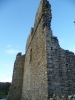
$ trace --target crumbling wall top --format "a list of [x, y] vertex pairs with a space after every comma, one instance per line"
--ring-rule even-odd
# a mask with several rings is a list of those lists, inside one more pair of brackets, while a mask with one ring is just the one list
[[22, 55], [22, 53], [20, 52], [15, 56], [18, 57]]

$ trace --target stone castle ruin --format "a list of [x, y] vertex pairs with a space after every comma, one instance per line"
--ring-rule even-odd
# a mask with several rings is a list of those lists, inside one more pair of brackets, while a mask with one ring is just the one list
[[75, 61], [75, 57], [74, 53], [67, 50], [62, 49], [59, 44], [57, 37], [53, 36], [53, 34], [51, 28], [51, 18], [52, 20], [51, 6], [47, 0], [41, 0], [36, 14], [34, 26], [31, 30], [30, 34], [28, 38], [26, 47], [26, 51], [25, 55], [21, 55], [21, 53], [18, 53], [15, 60], [13, 73], [12, 82], [9, 92], [8, 96], [8, 100], [75, 100]]

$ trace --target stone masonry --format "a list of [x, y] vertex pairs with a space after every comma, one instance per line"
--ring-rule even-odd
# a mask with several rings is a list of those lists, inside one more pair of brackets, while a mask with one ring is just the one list
[[21, 55], [21, 53], [18, 53], [16, 57], [16, 60], [15, 60], [13, 72], [12, 83], [10, 87], [10, 90], [8, 96], [8, 100], [19, 100], [21, 98], [22, 90], [23, 79], [24, 67], [25, 55]]
[[51, 18], [52, 20], [51, 6], [47, 0], [41, 0], [36, 14], [34, 26], [31, 30], [30, 34], [27, 41], [26, 47], [26, 51], [25, 55], [21, 55], [21, 53], [18, 53], [14, 65], [13, 75], [12, 82], [9, 92], [8, 96], [8, 100], [75, 100], [75, 57], [74, 53], [69, 51], [70, 50], [65, 50], [60, 47], [57, 37], [53, 36], [53, 34], [51, 28]]

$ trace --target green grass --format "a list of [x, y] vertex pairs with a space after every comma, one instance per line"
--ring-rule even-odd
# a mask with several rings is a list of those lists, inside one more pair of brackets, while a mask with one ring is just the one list
[[0, 89], [0, 98], [6, 98], [8, 93], [8, 91], [4, 90], [1, 91]]

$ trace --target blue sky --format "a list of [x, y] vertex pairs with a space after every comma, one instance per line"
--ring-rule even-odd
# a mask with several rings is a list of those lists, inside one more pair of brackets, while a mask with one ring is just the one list
[[[7, 82], [7, 81], [11, 82], [13, 69], [14, 61], [15, 61], [16, 55], [18, 52], [22, 52], [23, 55], [25, 52], [26, 41], [28, 36], [30, 32], [31, 27], [35, 26], [34, 25], [35, 16], [40, 0], [0, 0], [0, 82]], [[73, 22], [75, 19], [75, 0], [49, 0], [51, 5], [52, 13], [52, 19], [51, 26], [53, 33], [53, 35], [58, 37], [59, 43], [62, 48], [67, 49], [71, 51], [75, 52], [75, 24]]]

